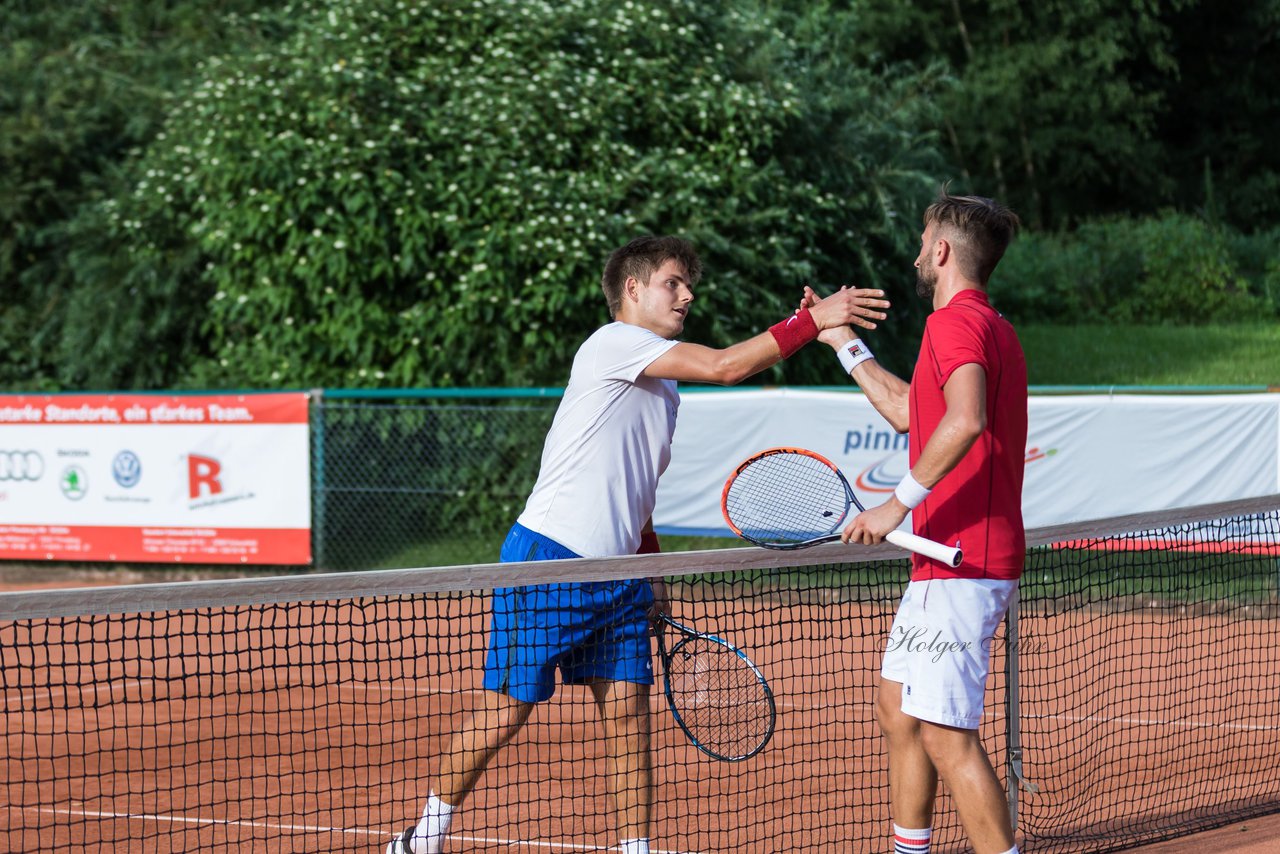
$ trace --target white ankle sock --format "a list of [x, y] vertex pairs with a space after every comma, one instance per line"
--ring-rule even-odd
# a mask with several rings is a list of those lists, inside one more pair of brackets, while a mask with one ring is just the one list
[[444, 839], [448, 832], [455, 807], [441, 800], [433, 791], [427, 800], [422, 817], [412, 837], [411, 844], [414, 854], [441, 854]]
[[622, 854], [650, 854], [649, 841], [646, 837], [641, 839], [622, 840], [620, 844]]
[[894, 835], [894, 854], [929, 854], [931, 839], [931, 828], [915, 829], [902, 828], [895, 823], [893, 827]]

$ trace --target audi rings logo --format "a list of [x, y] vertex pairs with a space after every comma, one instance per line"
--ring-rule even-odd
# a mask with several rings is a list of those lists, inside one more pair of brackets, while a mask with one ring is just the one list
[[44, 475], [44, 462], [42, 456], [35, 450], [0, 450], [0, 482], [15, 481], [37, 481]]

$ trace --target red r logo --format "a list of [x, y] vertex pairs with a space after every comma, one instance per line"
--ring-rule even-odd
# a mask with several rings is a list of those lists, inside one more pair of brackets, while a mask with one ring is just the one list
[[205, 489], [210, 496], [222, 493], [222, 488], [219, 478], [221, 467], [217, 460], [192, 454], [188, 454], [189, 482], [189, 495], [192, 500], [200, 497]]

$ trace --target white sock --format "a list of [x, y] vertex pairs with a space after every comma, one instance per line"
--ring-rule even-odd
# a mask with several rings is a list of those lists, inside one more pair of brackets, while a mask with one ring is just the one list
[[931, 828], [915, 829], [902, 828], [895, 823], [893, 827], [894, 835], [894, 854], [929, 854], [931, 839]]
[[1002, 854], [1019, 854], [1019, 849], [1017, 845], [1013, 845], [1015, 846]]
[[455, 807], [441, 800], [433, 791], [427, 800], [421, 820], [414, 832], [411, 843], [414, 854], [441, 854], [444, 840], [447, 835]]
[[646, 838], [638, 838], [640, 839], [622, 840], [620, 844], [622, 854], [649, 854], [649, 840]]

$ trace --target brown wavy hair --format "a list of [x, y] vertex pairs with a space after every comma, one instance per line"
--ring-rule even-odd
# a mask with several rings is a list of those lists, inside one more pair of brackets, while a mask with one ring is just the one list
[[676, 260], [684, 266], [691, 286], [699, 281], [702, 274], [702, 263], [692, 244], [685, 239], [673, 236], [642, 236], [632, 240], [612, 253], [606, 263], [602, 279], [602, 286], [608, 305], [610, 317], [616, 318], [622, 302], [623, 287], [627, 279], [633, 277], [643, 283], [647, 283], [652, 274], [668, 260]]
[[1021, 225], [1018, 217], [1012, 210], [989, 198], [978, 196], [959, 196], [949, 194], [944, 184], [936, 201], [927, 208], [923, 218], [925, 226], [935, 224], [952, 245], [955, 252], [960, 273], [969, 279], [985, 285]]

